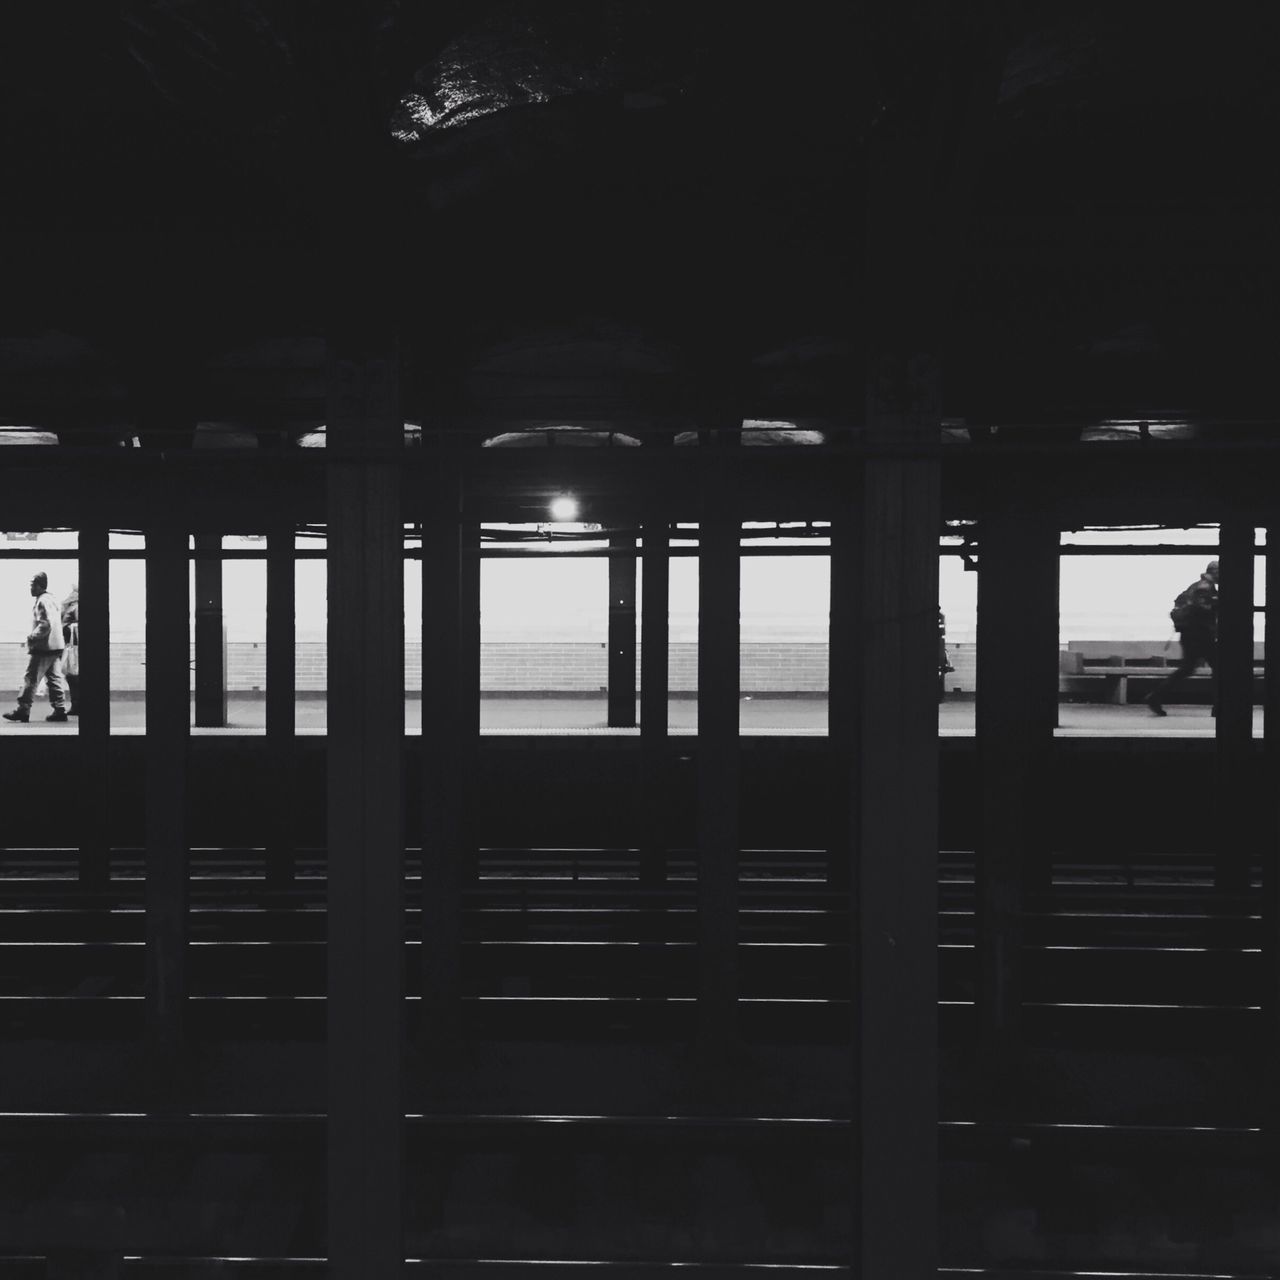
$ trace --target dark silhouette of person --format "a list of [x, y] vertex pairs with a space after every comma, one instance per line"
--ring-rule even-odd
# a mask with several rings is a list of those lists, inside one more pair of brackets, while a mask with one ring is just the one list
[[1178, 595], [1171, 611], [1171, 618], [1178, 633], [1181, 647], [1181, 660], [1171, 675], [1145, 698], [1148, 707], [1157, 716], [1167, 716], [1163, 703], [1203, 664], [1207, 664], [1214, 679], [1214, 714], [1216, 714], [1216, 655], [1218, 592], [1218, 560], [1209, 562], [1198, 580]]
[[938, 694], [940, 702], [944, 700], [945, 694], [945, 675], [955, 670], [954, 666], [950, 662], [946, 646], [945, 617], [940, 606], [938, 612], [938, 668], [939, 672], [938, 681]]
[[33, 598], [32, 625], [26, 641], [30, 657], [15, 711], [3, 713], [5, 720], [24, 723], [29, 720], [31, 706], [41, 679], [46, 682], [53, 711], [46, 719], [61, 723], [68, 719], [66, 708], [67, 688], [62, 672], [62, 658], [65, 645], [61, 620], [61, 607], [47, 589], [47, 575], [39, 571], [31, 580], [30, 593]]
[[63, 657], [63, 673], [70, 692], [70, 705], [67, 710], [68, 716], [78, 716], [79, 686], [80, 681], [79, 666], [78, 596], [78, 583], [74, 583], [61, 608], [61, 620], [65, 645]]

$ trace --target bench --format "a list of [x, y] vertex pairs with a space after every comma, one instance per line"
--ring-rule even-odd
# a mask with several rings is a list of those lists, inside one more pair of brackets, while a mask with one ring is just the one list
[[[1122, 665], [1106, 664], [1087, 664], [1082, 667], [1079, 675], [1087, 678], [1103, 680], [1106, 684], [1107, 701], [1117, 705], [1126, 705], [1128, 701], [1128, 684], [1131, 676], [1149, 679], [1166, 679], [1176, 668], [1176, 664], [1135, 664]], [[1196, 680], [1207, 679], [1209, 675], [1208, 667], [1202, 667], [1189, 678]]]
[[[1072, 692], [1071, 681], [1103, 681], [1106, 702], [1117, 705], [1127, 705], [1129, 681], [1134, 678], [1153, 682], [1165, 679], [1173, 673], [1177, 665], [1177, 656], [1170, 659], [1146, 658], [1119, 658], [1106, 661], [1089, 661], [1086, 655], [1075, 652], [1065, 651], [1059, 654], [1060, 692]], [[1258, 682], [1263, 674], [1261, 661], [1254, 661], [1255, 701], [1261, 700]], [[1198, 682], [1210, 680], [1210, 672], [1208, 666], [1201, 666], [1189, 679]]]

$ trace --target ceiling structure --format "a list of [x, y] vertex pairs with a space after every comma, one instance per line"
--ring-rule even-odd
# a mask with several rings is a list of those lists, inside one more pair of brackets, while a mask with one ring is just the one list
[[[1270, 358], [1280, 321], [1280, 255], [1268, 155], [1280, 94], [1271, 65], [1280, 19], [1271, 5], [1194, 10], [1151, 4], [818, 4], [791, 10], [616, 1], [323, 5], [258, 1], [126, 0], [67, 19], [46, 5], [8, 16], [3, 59], [6, 286], [0, 329], [0, 423], [59, 431], [65, 443], [132, 436], [139, 422], [209, 422], [300, 437], [324, 419], [326, 340], [397, 345], [405, 418], [491, 437], [510, 426], [568, 424], [636, 432], [750, 418], [839, 427], [861, 420], [870, 349], [886, 307], [921, 308], [941, 371], [943, 417], [975, 427], [1136, 422], [1231, 422], [1236, 432], [1266, 431], [1273, 401]], [[876, 195], [902, 175], [876, 158], [914, 129], [912, 190], [933, 206], [904, 233], [922, 244], [903, 291], [931, 282], [919, 299], [893, 297], [903, 234], [885, 266]]]

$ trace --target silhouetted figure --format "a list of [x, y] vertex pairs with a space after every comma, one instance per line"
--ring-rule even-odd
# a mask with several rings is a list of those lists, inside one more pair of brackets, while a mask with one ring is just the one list
[[65, 646], [63, 657], [63, 672], [70, 692], [70, 705], [67, 710], [68, 717], [78, 715], [79, 684], [78, 587], [78, 583], [74, 583], [69, 594], [62, 603], [61, 618]]
[[32, 625], [27, 641], [29, 661], [15, 711], [4, 713], [4, 719], [24, 723], [30, 719], [30, 708], [41, 680], [46, 681], [53, 711], [46, 719], [56, 722], [65, 722], [68, 718], [66, 708], [67, 689], [62, 670], [62, 656], [65, 645], [59, 604], [48, 591], [46, 573], [40, 572], [31, 578], [30, 591], [33, 598]]
[[[1145, 698], [1145, 702], [1156, 716], [1167, 715], [1162, 703], [1203, 664], [1207, 664], [1216, 682], [1217, 593], [1218, 561], [1213, 559], [1196, 582], [1178, 595], [1170, 614], [1181, 644], [1182, 658], [1173, 673]], [[1213, 713], [1216, 714], [1216, 684]]]
[[945, 615], [939, 606], [938, 613], [938, 661], [939, 677], [938, 694], [940, 703], [945, 698], [945, 675], [956, 670], [950, 662], [946, 646], [945, 625]]

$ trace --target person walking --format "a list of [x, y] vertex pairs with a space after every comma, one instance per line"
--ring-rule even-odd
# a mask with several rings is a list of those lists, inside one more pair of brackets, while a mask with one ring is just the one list
[[31, 706], [41, 679], [46, 681], [53, 710], [46, 720], [64, 723], [68, 718], [66, 707], [67, 688], [62, 669], [62, 656], [65, 645], [59, 604], [48, 591], [46, 573], [39, 572], [31, 578], [30, 591], [33, 598], [32, 625], [27, 641], [29, 660], [16, 710], [2, 714], [6, 720], [21, 723], [29, 721]]
[[1163, 703], [1204, 663], [1209, 666], [1215, 689], [1213, 713], [1216, 714], [1216, 653], [1218, 594], [1218, 560], [1209, 562], [1198, 580], [1178, 595], [1170, 612], [1171, 619], [1179, 637], [1182, 654], [1180, 662], [1171, 675], [1146, 697], [1145, 701], [1154, 715], [1167, 716]]

